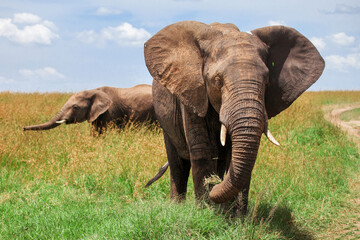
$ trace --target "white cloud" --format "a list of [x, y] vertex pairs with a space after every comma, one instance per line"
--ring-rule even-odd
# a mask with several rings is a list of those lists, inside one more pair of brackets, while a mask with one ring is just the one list
[[278, 20], [269, 20], [268, 23], [269, 26], [271, 26], [284, 25], [285, 27], [286, 23], [284, 21]]
[[351, 53], [353, 54], [349, 54], [345, 57], [337, 55], [332, 55], [325, 57], [328, 67], [342, 72], [347, 72], [349, 68], [353, 68], [360, 69], [360, 53]]
[[13, 22], [15, 23], [22, 24], [35, 24], [40, 22], [41, 20], [42, 19], [38, 16], [30, 13], [16, 13], [18, 14], [14, 14]]
[[140, 28], [138, 29], [133, 27], [131, 24], [127, 23], [122, 23], [124, 24], [117, 26], [119, 27], [108, 27], [102, 30], [102, 36], [106, 39], [112, 41], [114, 41], [120, 45], [124, 44], [122, 43], [133, 45], [139, 45], [144, 43], [147, 39], [151, 37], [150, 33], [149, 33], [144, 29]]
[[326, 45], [325, 41], [321, 38], [314, 37], [310, 39], [310, 40], [320, 52], [322, 50], [326, 47]]
[[42, 26], [43, 25], [53, 30], [57, 30], [57, 29], [56, 25], [52, 22], [47, 20], [45, 20], [42, 22]]
[[[14, 14], [14, 19], [6, 18], [0, 18], [0, 37], [4, 37], [13, 42], [26, 45], [29, 44], [37, 44], [50, 45], [53, 39], [60, 37], [52, 31], [56, 29], [56, 26], [51, 22], [46, 20], [42, 21], [40, 17], [29, 13], [20, 13], [18, 14]], [[26, 25], [22, 28], [21, 28], [16, 24], [22, 24]]]
[[336, 4], [336, 6], [334, 10], [332, 11], [324, 11], [325, 13], [330, 14], [359, 14], [360, 12], [360, 7], [347, 5], [345, 4]]
[[23, 69], [19, 70], [19, 73], [23, 76], [29, 78], [34, 78], [47, 79], [51, 78], [53, 79], [55, 78], [60, 79], [64, 79], [65, 77], [64, 75], [60, 73], [55, 69], [51, 67], [44, 67], [44, 68], [32, 70], [28, 69]]
[[16, 82], [12, 79], [7, 78], [0, 76], [0, 83], [2, 84], [6, 84], [13, 83]]
[[97, 41], [98, 36], [97, 35], [94, 30], [87, 30], [89, 31], [84, 31], [77, 34], [77, 38], [81, 41], [89, 44], [94, 42]]
[[77, 34], [78, 39], [86, 43], [104, 44], [107, 42], [114, 42], [122, 46], [137, 46], [142, 45], [145, 41], [151, 37], [151, 34], [146, 31], [145, 29], [141, 28], [135, 28], [130, 24], [126, 22], [116, 27], [107, 27], [102, 29], [100, 33], [97, 33], [93, 30], [84, 31]]
[[344, 32], [339, 32], [341, 33], [334, 34], [330, 36], [331, 39], [334, 43], [345, 46], [348, 45], [349, 45], [355, 42], [355, 37], [346, 35]]
[[99, 7], [96, 11], [96, 15], [103, 16], [114, 15], [118, 15], [122, 14], [122, 11], [120, 10], [115, 9], [111, 9], [104, 7]]

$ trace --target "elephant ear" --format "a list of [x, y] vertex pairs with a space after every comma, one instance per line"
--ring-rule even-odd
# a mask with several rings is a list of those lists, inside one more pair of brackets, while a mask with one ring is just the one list
[[88, 117], [88, 121], [91, 122], [95, 121], [99, 116], [109, 109], [109, 108], [112, 104], [112, 100], [110, 99], [106, 93], [97, 90], [95, 94], [94, 94], [92, 98], [92, 102], [89, 113]]
[[206, 114], [208, 106], [208, 100], [206, 92], [205, 85], [202, 74], [202, 64], [203, 62], [199, 45], [196, 39], [196, 35], [208, 25], [199, 22], [191, 21], [183, 21], [168, 26], [161, 30], [146, 42], [144, 46], [144, 52], [146, 65], [153, 78], [169, 90], [173, 94], [186, 106], [192, 109], [198, 116], [202, 117]]
[[322, 73], [325, 65], [324, 61], [315, 47], [309, 40], [293, 28], [282, 26], [271, 26], [253, 30], [251, 32], [263, 41], [269, 48], [269, 56], [267, 64], [270, 71], [269, 82], [265, 95], [266, 108], [269, 120], [288, 107], [307, 89], [315, 82], [316, 82]]

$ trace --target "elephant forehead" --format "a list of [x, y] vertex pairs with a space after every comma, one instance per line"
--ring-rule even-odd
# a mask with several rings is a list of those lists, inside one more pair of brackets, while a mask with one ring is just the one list
[[253, 36], [247, 33], [242, 33], [240, 32], [236, 34], [225, 35], [220, 38], [214, 39], [209, 46], [208, 52], [211, 57], [216, 58], [220, 58], [226, 56], [239, 56], [246, 55], [244, 56], [251, 55], [257, 55], [260, 49], [265, 48], [265, 45], [260, 42]]
[[83, 94], [78, 94], [80, 93], [76, 94], [70, 97], [67, 103], [70, 104], [87, 104], [90, 100], [91, 97]]
[[215, 22], [209, 25], [211, 29], [215, 29], [222, 32], [224, 34], [228, 34], [234, 32], [240, 32], [240, 31], [237, 27], [237, 26], [231, 23], [227, 23], [223, 24]]
[[76, 99], [88, 99], [92, 97], [96, 92], [100, 92], [99, 91], [89, 90], [85, 90], [87, 91], [82, 91], [75, 94], [72, 96]]
[[204, 71], [209, 71], [212, 69], [217, 69], [217, 71], [223, 71], [230, 66], [239, 64], [244, 65], [244, 64], [251, 65], [256, 65], [263, 64], [265, 57], [263, 57], [259, 54], [260, 50], [255, 47], [249, 47], [242, 45], [238, 45], [227, 48], [223, 48], [223, 49], [215, 47], [213, 51], [209, 55], [204, 66]]
[[235, 64], [243, 64], [245, 63], [249, 65], [263, 65], [266, 60], [268, 55], [268, 51], [266, 45], [259, 41], [254, 37], [246, 33], [248, 35], [252, 37], [246, 38], [242, 37], [238, 38], [225, 38], [214, 42], [211, 48], [209, 48], [209, 52], [205, 61], [207, 62], [204, 69], [205, 71], [209, 71], [212, 69], [218, 71], [223, 71], [229, 66]]

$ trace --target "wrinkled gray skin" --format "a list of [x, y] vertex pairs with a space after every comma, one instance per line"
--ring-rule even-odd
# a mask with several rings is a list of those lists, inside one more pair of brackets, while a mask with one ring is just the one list
[[[155, 114], [163, 129], [171, 179], [171, 198], [180, 200], [185, 198], [190, 168], [192, 172], [196, 198], [200, 199], [205, 196], [204, 179], [213, 174], [218, 175], [223, 181], [213, 187], [209, 194], [210, 200], [215, 203], [233, 202], [240, 194], [242, 201], [235, 205], [237, 212], [246, 213], [251, 175], [256, 159], [262, 133], [267, 131], [268, 119], [275, 116], [285, 109], [319, 78], [324, 68], [324, 61], [311, 42], [294, 29], [282, 26], [267, 27], [254, 30], [250, 33], [242, 32], [234, 25], [214, 23], [209, 25], [193, 21], [185, 21], [170, 25], [161, 30], [145, 43], [144, 50], [146, 65], [153, 78], [153, 97]], [[227, 129], [225, 146], [223, 147], [219, 139], [221, 124]]]
[[24, 130], [44, 130], [51, 129], [58, 126], [63, 122], [67, 124], [75, 123], [79, 123], [87, 120], [92, 123], [96, 131], [100, 133], [104, 130], [109, 122], [114, 122], [116, 125], [121, 126], [130, 120], [136, 122], [155, 121], [152, 97], [152, 86], [143, 84], [128, 88], [102, 87], [96, 89], [83, 91], [77, 93], [71, 96], [56, 116], [46, 123], [38, 125], [26, 126], [25, 125]]

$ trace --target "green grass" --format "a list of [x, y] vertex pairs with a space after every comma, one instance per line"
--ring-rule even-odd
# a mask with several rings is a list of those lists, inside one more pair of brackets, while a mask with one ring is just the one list
[[344, 112], [340, 115], [340, 119], [343, 121], [347, 121], [347, 122], [351, 120], [360, 120], [360, 108], [357, 108], [353, 109], [349, 111]]
[[[0, 93], [0, 191], [0, 239], [327, 239], [332, 239], [338, 236], [356, 237], [346, 219], [353, 219], [354, 207], [350, 200], [359, 197], [353, 187], [359, 172], [359, 154], [354, 143], [350, 142], [344, 133], [324, 120], [321, 108], [326, 105], [355, 102], [360, 97], [360, 92], [321, 92], [305, 94], [288, 109], [270, 121], [270, 129], [282, 146], [278, 148], [265, 139], [262, 140], [251, 184], [249, 214], [244, 218], [234, 219], [219, 213], [213, 207], [195, 204], [192, 184], [189, 180], [188, 200], [180, 204], [169, 201], [169, 171], [148, 189], [143, 187], [146, 183], [167, 160], [161, 130], [155, 126], [129, 125], [123, 130], [112, 129], [100, 137], [93, 137], [88, 123], [61, 126], [52, 130], [40, 132], [22, 132], [23, 125], [39, 123], [50, 119], [68, 98], [69, 94], [40, 94]], [[351, 229], [345, 232], [333, 232], [338, 229]]]

